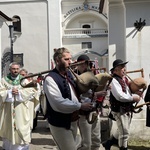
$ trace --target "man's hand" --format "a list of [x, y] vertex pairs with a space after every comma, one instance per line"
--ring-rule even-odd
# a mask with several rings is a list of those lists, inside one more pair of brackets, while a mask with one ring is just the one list
[[143, 92], [139, 90], [140, 91], [135, 92], [135, 94], [136, 94], [143, 98]]
[[88, 111], [92, 110], [93, 106], [91, 102], [90, 103], [88, 102], [89, 103], [83, 102], [85, 103], [81, 103], [81, 109], [87, 111]]
[[12, 94], [14, 95], [18, 95], [19, 94], [18, 89], [17, 89], [13, 87], [12, 90]]
[[141, 97], [137, 95], [133, 95], [133, 101], [135, 102], [139, 102], [141, 99]]
[[107, 91], [98, 91], [100, 92], [95, 92], [94, 95], [95, 98], [101, 97], [102, 96], [103, 97], [107, 95]]

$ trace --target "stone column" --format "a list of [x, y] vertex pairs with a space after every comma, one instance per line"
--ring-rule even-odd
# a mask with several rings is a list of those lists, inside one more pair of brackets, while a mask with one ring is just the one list
[[[47, 0], [48, 6], [48, 35], [49, 51], [49, 65], [50, 63], [50, 62], [53, 56], [53, 50], [54, 48], [58, 48], [62, 46], [62, 30], [61, 21], [62, 23], [61, 18], [61, 0]], [[51, 68], [50, 65], [49, 68]]]
[[109, 33], [109, 37], [108, 41], [109, 47], [109, 63], [110, 69], [112, 66], [112, 62], [116, 59], [122, 59], [124, 62], [126, 59], [126, 36], [125, 32], [126, 26], [126, 11], [125, 6], [123, 0], [109, 0], [109, 11], [108, 15], [109, 21], [108, 29]]

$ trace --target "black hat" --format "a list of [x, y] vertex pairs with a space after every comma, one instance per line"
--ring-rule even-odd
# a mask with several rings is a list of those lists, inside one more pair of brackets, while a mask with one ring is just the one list
[[77, 59], [77, 62], [84, 61], [90, 61], [90, 58], [86, 55], [82, 54], [84, 55], [80, 55]]
[[113, 63], [113, 67], [110, 71], [114, 70], [117, 66], [124, 65], [128, 63], [128, 61], [126, 62], [124, 62], [120, 59], [116, 59]]

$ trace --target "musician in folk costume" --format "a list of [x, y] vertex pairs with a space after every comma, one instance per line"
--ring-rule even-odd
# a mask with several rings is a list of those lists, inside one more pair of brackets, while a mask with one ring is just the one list
[[19, 74], [20, 66], [18, 63], [14, 62], [12, 63], [11, 63], [9, 67], [10, 73], [1, 80], [0, 87], [0, 136], [2, 137], [3, 141], [3, 149], [8, 150], [29, 150], [29, 144], [31, 141], [31, 132], [33, 124], [33, 118], [35, 114], [34, 109], [37, 105], [39, 102], [39, 95], [35, 88], [31, 87], [32, 88], [25, 88], [21, 87], [20, 83], [20, 79], [23, 77]]
[[139, 92], [136, 94], [132, 94], [129, 87], [129, 83], [126, 77], [125, 78], [126, 70], [126, 64], [129, 62], [124, 62], [120, 59], [118, 59], [113, 62], [113, 67], [111, 70], [113, 77], [113, 79], [111, 83], [110, 102], [111, 106], [111, 112], [113, 116], [114, 120], [115, 119], [118, 130], [117, 131], [115, 136], [115, 134], [107, 141], [103, 143], [103, 145], [105, 148], [105, 150], [110, 150], [110, 147], [115, 143], [117, 138], [118, 138], [118, 143], [120, 150], [127, 150], [129, 134], [129, 130], [133, 113], [133, 105], [135, 102], [139, 102], [141, 98], [141, 92]]
[[47, 109], [47, 116], [50, 127], [50, 130], [53, 137], [56, 143], [56, 144], [60, 150], [76, 150], [76, 145], [77, 125], [77, 121], [79, 117], [78, 114], [78, 110], [81, 109], [85, 110], [89, 110], [93, 108], [92, 104], [90, 102], [86, 103], [81, 103], [79, 102], [77, 93], [76, 84], [73, 77], [71, 73], [68, 69], [71, 63], [71, 55], [67, 48], [59, 48], [55, 50], [53, 57], [54, 61], [55, 61], [56, 67], [52, 70], [49, 73], [46, 77], [43, 86], [48, 102]]
[[[78, 124], [81, 137], [81, 143], [78, 148], [78, 150], [99, 150], [101, 142], [101, 136], [100, 132], [101, 132], [100, 118], [98, 110], [96, 110], [98, 114], [98, 115], [95, 121], [91, 124], [91, 123], [89, 124], [87, 120], [87, 116], [89, 113], [90, 112], [80, 111], [80, 117], [78, 121]], [[90, 58], [86, 55], [81, 55], [77, 58], [77, 62], [79, 62], [86, 61], [80, 65], [77, 66], [75, 70], [75, 72], [79, 75], [88, 71], [91, 66]], [[81, 94], [80, 97], [82, 102], [91, 102], [93, 98], [94, 100], [95, 99], [100, 96], [105, 96], [107, 92], [105, 91], [94, 92], [90, 89], [89, 88], [88, 92]], [[85, 77], [86, 79], [86, 76]], [[92, 96], [93, 94], [93, 97]], [[94, 110], [95, 112], [95, 109]]]
[[[146, 108], [146, 126], [149, 127], [150, 127], [150, 105], [147, 105]], [[150, 101], [150, 84], [149, 84], [144, 98], [145, 103], [149, 103]]]

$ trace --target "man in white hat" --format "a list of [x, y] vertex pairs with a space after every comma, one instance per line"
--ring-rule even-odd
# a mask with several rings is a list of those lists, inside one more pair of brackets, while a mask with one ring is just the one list
[[140, 95], [135, 94], [133, 95], [130, 90], [127, 78], [125, 77], [126, 71], [126, 64], [129, 62], [124, 62], [120, 59], [118, 59], [113, 62], [113, 68], [110, 70], [113, 76], [113, 79], [111, 83], [110, 101], [111, 107], [111, 112], [116, 122], [118, 130], [117, 129], [116, 135], [110, 139], [103, 143], [103, 145], [105, 148], [105, 150], [110, 150], [111, 147], [116, 141], [114, 137], [117, 137], [118, 139], [118, 143], [120, 150], [127, 150], [129, 134], [129, 129], [133, 113], [133, 105], [135, 102], [139, 102], [141, 98], [141, 93], [137, 93]]

